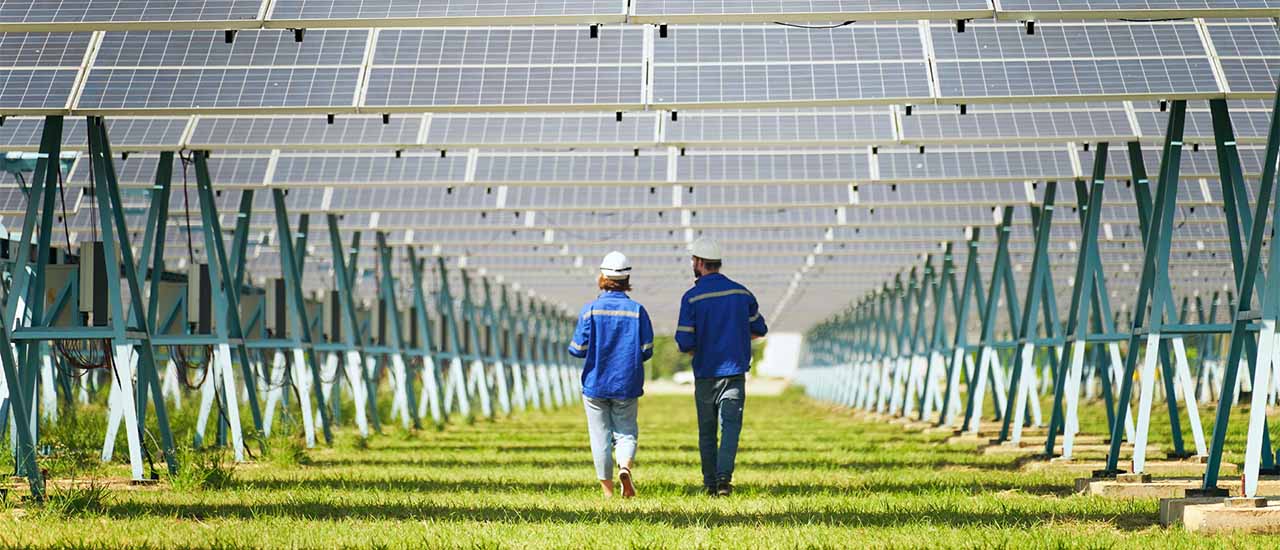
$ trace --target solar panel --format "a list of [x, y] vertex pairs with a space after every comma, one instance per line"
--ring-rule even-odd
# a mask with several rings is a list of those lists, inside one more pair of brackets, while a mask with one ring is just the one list
[[991, 17], [993, 11], [987, 2], [979, 0], [952, 0], [936, 1], [914, 0], [651, 0], [634, 0], [631, 9], [631, 21], [641, 23], [734, 22], [759, 22], [788, 21], [803, 22], [824, 21], [939, 18], [944, 19]]
[[667, 143], [699, 145], [733, 145], [786, 142], [793, 145], [811, 144], [850, 145], [886, 143], [895, 139], [894, 122], [891, 111], [883, 107], [853, 109], [780, 112], [733, 112], [695, 111], [679, 114], [675, 120], [663, 120]]
[[955, 33], [949, 26], [933, 25], [932, 32], [937, 59], [937, 78], [942, 98], [968, 97], [1012, 100], [1071, 95], [1130, 99], [1143, 96], [1162, 98], [1174, 94], [1215, 94], [1221, 92], [1213, 73], [1212, 63], [1193, 25], [1176, 23], [1146, 24], [1071, 24], [1053, 25], [1029, 37], [1017, 23], [974, 24], [967, 33]]
[[620, 122], [611, 114], [575, 114], [487, 115], [442, 113], [431, 116], [425, 142], [431, 145], [453, 147], [501, 146], [506, 147], [531, 146], [558, 147], [596, 146], [635, 146], [656, 144], [659, 123], [657, 115], [649, 113], [627, 113]]
[[419, 184], [442, 183], [457, 183], [465, 181], [466, 159], [462, 157], [441, 158], [437, 155], [421, 156], [407, 155], [399, 159], [388, 156], [380, 157], [324, 155], [280, 155], [272, 179], [273, 184], [294, 186], [348, 184], [370, 185], [415, 183]]
[[918, 27], [910, 26], [878, 25], [813, 32], [793, 28], [758, 26], [730, 27], [691, 27], [654, 42], [653, 103], [673, 108], [686, 104], [723, 103], [748, 104], [779, 102], [811, 104], [891, 101], [895, 99], [931, 96], [930, 85]]
[[1073, 19], [1183, 17], [1271, 17], [1280, 13], [1280, 6], [1273, 0], [1002, 0], [996, 16], [1011, 19]]
[[398, 149], [417, 144], [423, 120], [420, 116], [396, 116], [384, 123], [380, 117], [358, 116], [345, 116], [336, 119], [331, 125], [322, 117], [202, 117], [197, 120], [188, 145], [196, 149], [243, 148], [317, 149], [324, 148], [360, 149], [367, 148]]
[[83, 62], [91, 37], [90, 33], [41, 33], [15, 32], [13, 33], [0, 33], [0, 66], [9, 67], [77, 67]]
[[1237, 94], [1252, 94], [1269, 99], [1276, 89], [1275, 71], [1280, 68], [1280, 35], [1272, 22], [1264, 23], [1239, 23], [1206, 25], [1208, 33], [1219, 59], [1228, 90]]
[[388, 31], [380, 32], [365, 95], [365, 105], [377, 109], [411, 108], [415, 110], [472, 106], [516, 107], [526, 106], [589, 105], [606, 106], [638, 104], [643, 100], [644, 68], [641, 56], [643, 33], [636, 29], [604, 29], [595, 40], [579, 29], [530, 28], [473, 30], [445, 29]]
[[901, 116], [902, 138], [905, 143], [990, 143], [994, 141], [1043, 142], [1061, 143], [1068, 141], [1127, 141], [1137, 137], [1122, 103], [1105, 107], [1065, 104], [1030, 108], [1004, 107], [985, 109], [975, 105], [962, 115], [955, 107], [932, 109], [919, 107], [913, 116]]
[[941, 146], [929, 148], [923, 155], [914, 149], [881, 149], [878, 154], [880, 179], [886, 181], [991, 181], [1012, 180], [1017, 181], [1073, 178], [1075, 171], [1066, 148], [1040, 148], [1030, 147], [1022, 148], [978, 147], [966, 148]]
[[663, 209], [672, 207], [670, 191], [665, 189], [660, 192], [655, 188], [639, 186], [599, 186], [583, 187], [556, 186], [552, 187], [512, 187], [501, 192], [501, 199], [491, 198], [490, 206], [497, 204], [506, 209], [531, 210], [597, 209], [624, 208], [629, 210], [644, 209]]
[[512, 24], [523, 22], [580, 22], [603, 23], [622, 22], [625, 16], [626, 2], [619, 0], [456, 0], [425, 2], [413, 0], [276, 0], [267, 19], [270, 26], [287, 26], [302, 23], [309, 27], [326, 26], [352, 26], [375, 25], [383, 26]]
[[[255, 157], [214, 155], [208, 163], [211, 178], [215, 186], [224, 187], [261, 187], [265, 180], [270, 159], [264, 156]], [[126, 159], [117, 159], [114, 163], [120, 187], [136, 187], [149, 188], [154, 184], [159, 158], [150, 154], [131, 155]], [[195, 176], [194, 167], [175, 159], [173, 170], [172, 184], [175, 190], [182, 185], [185, 177], [191, 190], [191, 197], [195, 201]], [[77, 161], [67, 179], [68, 185], [91, 186], [91, 182], [89, 162]]]
[[124, 28], [239, 28], [257, 25], [265, 0], [0, 0], [0, 30], [26, 29], [57, 30]]
[[77, 105], [81, 109], [150, 110], [185, 112], [195, 109], [236, 111], [261, 108], [314, 110], [353, 109], [367, 35], [365, 31], [328, 31], [315, 33], [315, 37], [299, 45], [282, 33], [267, 31], [246, 31], [232, 44], [225, 44], [218, 33], [201, 31], [107, 33], [87, 77]]
[[0, 109], [13, 113], [29, 112], [35, 114], [47, 112], [52, 113], [67, 107], [78, 70], [12, 69], [0, 68]]
[[517, 154], [481, 155], [477, 160], [475, 172], [475, 182], [504, 182], [519, 183], [542, 182], [614, 183], [619, 182], [667, 182], [667, 160], [666, 156], [646, 155], [636, 156], [628, 152], [624, 154]]
[[870, 164], [866, 151], [795, 152], [781, 151], [728, 151], [691, 154], [678, 158], [676, 163], [679, 182], [758, 182], [781, 181], [830, 181], [845, 182], [869, 179], [871, 174]]

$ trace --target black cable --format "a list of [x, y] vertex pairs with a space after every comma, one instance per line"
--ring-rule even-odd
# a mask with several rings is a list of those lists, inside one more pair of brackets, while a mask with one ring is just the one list
[[69, 236], [70, 234], [66, 208], [64, 176], [61, 167], [61, 163], [59, 162], [56, 164], [58, 172], [58, 189], [61, 201], [62, 222], [64, 227], [64, 236], [66, 240], [68, 254], [72, 251], [72, 247]]
[[826, 25], [807, 25], [776, 21], [773, 24], [786, 27], [810, 30], [822, 30], [840, 28], [856, 23], [856, 20], [850, 20], [839, 23]]
[[[179, 155], [182, 164], [184, 209], [187, 246], [190, 265], [194, 266], [196, 262], [192, 238], [192, 233], [191, 216], [189, 202], [189, 186], [187, 174], [188, 164], [193, 162], [189, 157]], [[197, 152], [192, 154], [200, 154]]]

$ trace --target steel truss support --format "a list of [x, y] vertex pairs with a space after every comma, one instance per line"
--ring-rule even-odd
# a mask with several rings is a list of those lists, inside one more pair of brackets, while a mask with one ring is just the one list
[[422, 358], [422, 393], [418, 400], [417, 417], [424, 418], [429, 412], [435, 425], [441, 427], [447, 418], [448, 410], [444, 405], [442, 392], [444, 387], [440, 368], [435, 359], [431, 322], [426, 299], [427, 293], [423, 283], [423, 273], [427, 267], [425, 261], [419, 261], [413, 248], [409, 247], [408, 256], [413, 285], [413, 314], [417, 320], [417, 334], [421, 347], [416, 352]]
[[502, 328], [499, 312], [494, 308], [493, 294], [489, 280], [484, 278], [482, 284], [484, 299], [480, 319], [486, 327], [486, 351], [484, 359], [491, 365], [492, 370], [489, 374], [491, 387], [496, 391], [498, 404], [503, 415], [511, 415], [512, 407], [507, 370], [507, 365], [502, 352], [502, 340], [501, 336]]
[[941, 411], [942, 419], [939, 425], [952, 425], [959, 410], [960, 396], [959, 392], [962, 373], [971, 381], [974, 370], [972, 355], [968, 352], [968, 327], [971, 303], [977, 306], [977, 311], [985, 311], [984, 298], [981, 287], [981, 274], [978, 262], [978, 248], [980, 237], [980, 229], [976, 227], [971, 229], [967, 244], [967, 255], [964, 279], [959, 293], [953, 293], [954, 298], [955, 324], [952, 342], [951, 357], [946, 378], [946, 390]]
[[487, 342], [480, 337], [479, 328], [480, 320], [475, 307], [472, 292], [470, 276], [465, 269], [459, 269], [463, 287], [462, 306], [462, 317], [467, 333], [467, 341], [469, 345], [465, 352], [465, 358], [468, 364], [467, 385], [469, 391], [477, 396], [480, 403], [482, 414], [488, 419], [492, 420], [495, 415], [491, 399], [490, 386], [486, 371], [485, 359], [487, 354], [484, 350]]
[[[1203, 484], [1197, 494], [1223, 496], [1225, 491], [1217, 487], [1219, 471], [1241, 360], [1246, 344], [1254, 342], [1249, 332], [1254, 324], [1260, 325], [1256, 353], [1249, 363], [1252, 369], [1253, 387], [1245, 454], [1244, 490], [1245, 496], [1256, 496], [1259, 475], [1264, 471], [1274, 473], [1276, 456], [1269, 440], [1266, 418], [1266, 401], [1272, 384], [1271, 378], [1275, 362], [1277, 321], [1280, 317], [1280, 287], [1277, 282], [1280, 265], [1280, 250], [1273, 245], [1268, 260], [1269, 277], [1263, 279], [1260, 272], [1262, 241], [1265, 237], [1267, 207], [1272, 198], [1276, 181], [1276, 163], [1280, 153], [1280, 93], [1274, 102], [1254, 220], [1241, 219], [1249, 235], [1243, 270], [1237, 272], [1238, 297], [1233, 311], [1228, 352]], [[1254, 286], [1261, 286], [1260, 310], [1254, 310]], [[1280, 216], [1280, 195], [1271, 210], [1273, 216]]]
[[[280, 251], [281, 271], [285, 283], [286, 301], [292, 314], [288, 315], [292, 364], [296, 369], [306, 365], [310, 373], [312, 397], [315, 401], [315, 411], [319, 417], [326, 445], [332, 445], [332, 420], [325, 398], [318, 353], [314, 348], [315, 342], [303, 292], [302, 260], [305, 253], [305, 241], [307, 230], [307, 218], [305, 214], [300, 221], [297, 241], [293, 237], [285, 201], [284, 189], [272, 189], [272, 200], [277, 229], [276, 240]], [[304, 408], [304, 415], [311, 416]]]
[[[150, 388], [161, 437], [161, 446], [170, 474], [177, 473], [178, 464], [166, 406], [161, 392], [150, 328], [143, 303], [140, 283], [126, 225], [105, 122], [101, 117], [91, 117], [87, 120], [90, 161], [94, 170], [94, 195], [100, 211], [99, 219], [103, 244], [103, 258], [106, 269], [108, 301], [111, 311], [110, 332], [116, 351], [113, 392], [123, 411], [130, 447], [132, 479], [143, 479], [141, 456], [134, 456], [141, 447], [143, 427], [137, 415], [136, 386], [146, 385]], [[42, 274], [47, 261], [47, 240], [41, 243], [42, 258], [38, 260], [37, 271]], [[126, 310], [122, 297], [121, 274], [128, 286], [131, 304]], [[73, 330], [69, 337], [82, 337]]]
[[437, 258], [437, 266], [441, 282], [441, 286], [438, 293], [438, 311], [444, 332], [442, 347], [442, 358], [449, 362], [448, 374], [443, 399], [443, 407], [445, 411], [452, 411], [452, 406], [456, 403], [459, 413], [468, 420], [472, 420], [471, 405], [468, 394], [463, 363], [465, 351], [461, 344], [454, 300], [449, 288], [448, 272], [443, 258]]
[[[1167, 285], [1167, 268], [1171, 241], [1172, 221], [1176, 200], [1186, 106], [1185, 101], [1174, 101], [1171, 108], [1154, 205], [1141, 197], [1146, 187], [1141, 167], [1140, 147], [1136, 152], [1139, 156], [1134, 159], [1135, 147], [1130, 147], [1131, 162], [1135, 168], [1135, 193], [1139, 194], [1138, 206], [1141, 213], [1149, 203], [1155, 207], [1144, 227], [1144, 263], [1132, 321], [1116, 414], [1110, 432], [1110, 446], [1105, 469], [1093, 473], [1098, 477], [1113, 476], [1117, 473], [1123, 427], [1132, 393], [1133, 377], [1142, 344], [1146, 343], [1143, 366], [1140, 378], [1142, 386], [1134, 442], [1133, 472], [1143, 473], [1156, 362], [1160, 359], [1165, 309], [1169, 297], [1162, 289], [1162, 280]], [[1148, 301], [1151, 307], [1151, 319], [1149, 325], [1146, 321]]]
[[404, 334], [396, 298], [396, 281], [392, 269], [392, 252], [386, 241], [386, 236], [382, 231], [375, 234], [382, 278], [380, 287], [383, 304], [389, 329], [390, 336], [384, 344], [390, 346], [389, 357], [395, 387], [394, 402], [394, 409], [399, 411], [403, 427], [417, 429], [421, 428], [414, 401], [414, 391], [412, 377], [404, 358], [405, 343], [403, 339]]
[[[364, 360], [367, 352], [363, 343], [361, 327], [355, 306], [353, 280], [355, 275], [358, 246], [353, 246], [351, 260], [347, 261], [339, 231], [337, 214], [328, 214], [326, 218], [338, 288], [338, 294], [344, 322], [342, 331], [347, 377], [351, 384], [356, 406], [356, 421], [362, 435], [367, 437], [371, 431], [381, 432], [376, 399], [377, 380], [372, 378]], [[336, 401], [338, 395], [335, 391], [332, 398]]]
[[1033, 393], [1033, 362], [1036, 351], [1037, 326], [1036, 315], [1041, 306], [1050, 307], [1042, 299], [1047, 279], [1048, 263], [1048, 241], [1050, 235], [1057, 183], [1049, 180], [1046, 185], [1042, 208], [1035, 224], [1035, 248], [1028, 280], [1027, 296], [1017, 327], [1011, 374], [1008, 387], [1009, 391], [999, 441], [1020, 442], [1025, 408], [1030, 400], [1032, 408], [1038, 410], [1038, 396]]
[[[230, 263], [223, 239], [223, 234], [207, 162], [208, 152], [194, 152], [194, 161], [208, 261], [210, 282], [213, 293], [212, 300], [215, 311], [214, 333], [217, 340], [212, 367], [215, 382], [222, 382], [225, 395], [225, 412], [231, 425], [233, 449], [237, 461], [244, 461], [244, 445], [236, 393], [237, 387], [232, 369], [231, 353], [234, 348], [247, 391], [248, 402], [256, 433], [263, 434], [263, 420], [258, 400], [256, 379], [245, 343], [239, 301], [242, 288], [234, 286], [235, 280], [229, 267]], [[244, 190], [241, 201], [252, 203], [253, 190]], [[197, 437], [202, 434], [204, 424], [203, 420], [198, 424]], [[260, 449], [265, 451], [265, 442], [259, 441]]]
[[1016, 298], [1012, 285], [1012, 278], [1003, 275], [1009, 264], [1008, 245], [1014, 208], [1007, 206], [1002, 209], [1001, 221], [997, 229], [997, 246], [989, 289], [986, 293], [986, 301], [982, 309], [978, 359], [975, 369], [975, 375], [969, 379], [969, 383], [962, 430], [977, 434], [980, 429], [982, 410], [984, 406], [987, 377], [991, 378], [997, 416], [1001, 415], [1005, 408], [1002, 378], [993, 370], [997, 363], [996, 354], [995, 326], [1001, 292], [1004, 293], [1009, 316], [1009, 326], [1016, 331], [1017, 321], [1013, 313], [1016, 309]]

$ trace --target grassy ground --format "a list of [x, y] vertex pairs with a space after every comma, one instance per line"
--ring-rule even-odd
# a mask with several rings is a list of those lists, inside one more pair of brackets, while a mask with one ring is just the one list
[[[737, 478], [738, 492], [728, 500], [700, 496], [693, 409], [689, 397], [652, 396], [642, 399], [640, 452], [636, 470], [640, 499], [603, 501], [593, 478], [583, 415], [577, 407], [549, 414], [522, 414], [510, 419], [406, 434], [394, 429], [362, 443], [346, 428], [334, 448], [298, 453], [287, 448], [256, 464], [235, 467], [230, 479], [192, 480], [192, 472], [177, 485], [142, 489], [108, 488], [95, 495], [75, 494], [81, 501], [40, 508], [10, 503], [0, 514], [0, 543], [6, 546], [56, 546], [523, 547], [993, 547], [1277, 547], [1280, 537], [1201, 537], [1158, 526], [1155, 500], [1126, 502], [1071, 495], [1071, 474], [1016, 471], [1013, 457], [984, 456], [967, 447], [941, 445], [942, 436], [906, 433], [897, 425], [865, 423], [792, 393], [780, 397], [749, 398]], [[205, 457], [206, 466], [195, 473], [218, 472], [217, 459]], [[119, 475], [119, 465], [93, 473]]]

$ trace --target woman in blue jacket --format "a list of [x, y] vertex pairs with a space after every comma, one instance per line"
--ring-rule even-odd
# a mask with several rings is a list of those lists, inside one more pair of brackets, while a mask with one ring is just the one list
[[637, 402], [643, 391], [644, 372], [643, 365], [653, 354], [653, 329], [645, 308], [627, 296], [631, 266], [625, 255], [615, 250], [606, 255], [600, 267], [598, 286], [602, 291], [597, 299], [583, 307], [568, 351], [574, 356], [585, 359], [582, 375], [582, 391], [595, 467], [604, 495], [609, 498], [614, 495], [613, 470], [613, 455], [616, 454], [623, 497], [634, 497], [635, 492], [631, 470], [637, 443]]

